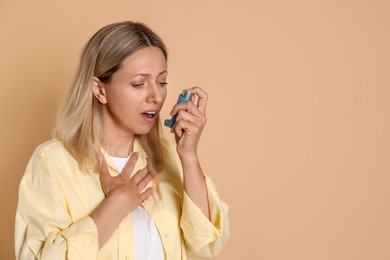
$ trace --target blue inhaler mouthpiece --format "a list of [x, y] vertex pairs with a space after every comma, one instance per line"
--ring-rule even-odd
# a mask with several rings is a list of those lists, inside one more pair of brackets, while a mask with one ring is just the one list
[[[192, 93], [186, 90], [184, 90], [182, 94], [179, 95], [178, 99], [177, 104], [180, 103], [190, 100], [191, 100], [192, 96]], [[164, 125], [170, 128], [172, 128], [175, 123], [176, 119], [176, 115], [173, 115], [171, 119], [167, 119], [164, 121]]]

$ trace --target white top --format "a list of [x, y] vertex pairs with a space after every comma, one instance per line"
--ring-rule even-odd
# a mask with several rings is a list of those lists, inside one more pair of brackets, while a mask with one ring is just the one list
[[[137, 260], [163, 260], [164, 258], [163, 250], [160, 236], [153, 220], [147, 212], [142, 206], [139, 206], [131, 212], [132, 216], [133, 230], [133, 237], [134, 259]], [[130, 155], [126, 158], [111, 157], [113, 161], [119, 172], [121, 172], [129, 159]]]

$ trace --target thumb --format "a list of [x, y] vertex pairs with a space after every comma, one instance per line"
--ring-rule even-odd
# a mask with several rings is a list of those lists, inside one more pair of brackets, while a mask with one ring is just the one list
[[109, 173], [107, 163], [103, 155], [99, 155], [98, 157], [99, 163], [99, 168], [100, 178], [102, 178], [106, 179], [112, 176]]

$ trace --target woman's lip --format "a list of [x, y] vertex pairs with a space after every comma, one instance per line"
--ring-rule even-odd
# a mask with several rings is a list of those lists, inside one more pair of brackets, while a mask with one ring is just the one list
[[151, 109], [149, 110], [145, 110], [142, 114], [149, 112], [159, 113], [160, 110], [158, 109]]
[[[154, 117], [149, 117], [146, 112], [145, 112], [141, 114], [144, 119], [150, 123], [153, 123], [156, 119], [158, 115], [158, 112], [157, 112], [152, 116]], [[149, 112], [153, 112], [151, 111], [146, 111]]]

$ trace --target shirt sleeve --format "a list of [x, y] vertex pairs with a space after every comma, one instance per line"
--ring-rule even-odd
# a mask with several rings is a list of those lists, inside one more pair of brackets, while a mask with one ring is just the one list
[[228, 212], [228, 206], [222, 201], [220, 199], [214, 184], [209, 177], [205, 177], [208, 196], [210, 216], [210, 221], [192, 201], [184, 191], [183, 196], [183, 204], [181, 222], [181, 227], [183, 231], [184, 237], [188, 250], [188, 254], [191, 256], [205, 258], [212, 258], [219, 254], [228, 239], [230, 234]]
[[19, 187], [19, 201], [16, 215], [15, 230], [15, 247], [17, 259], [96, 259], [98, 251], [98, 237], [97, 228], [93, 220], [88, 216], [77, 220], [73, 220], [69, 213], [67, 206], [67, 200], [62, 192], [60, 182], [52, 171], [50, 164], [44, 154], [35, 154], [30, 161]]

